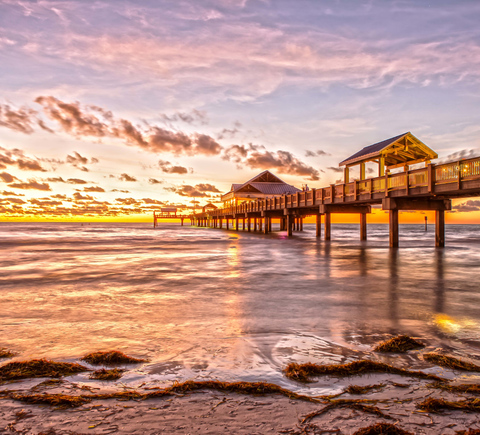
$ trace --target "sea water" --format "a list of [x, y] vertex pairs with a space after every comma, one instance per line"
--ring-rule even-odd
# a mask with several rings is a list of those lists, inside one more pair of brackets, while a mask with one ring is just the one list
[[440, 348], [453, 355], [480, 358], [480, 225], [446, 225], [446, 248], [434, 248], [434, 226], [400, 225], [400, 249], [388, 248], [388, 225], [368, 225], [368, 241], [360, 242], [358, 225], [332, 225], [332, 242], [316, 238], [314, 225], [306, 225], [290, 239], [280, 230], [269, 234], [194, 227], [162, 222], [155, 230], [151, 224], [79, 223], [0, 223], [0, 346], [16, 351], [18, 360], [42, 357], [73, 362], [92, 351], [116, 349], [138, 357], [148, 358], [149, 362], [127, 376], [124, 381], [137, 381], [141, 377], [160, 382], [186, 379], [263, 380], [294, 388], [281, 372], [289, 362], [343, 363], [360, 358], [371, 358], [414, 369], [427, 369], [432, 366], [416, 355], [386, 357], [371, 352], [374, 343], [397, 334], [407, 334], [424, 340], [430, 350]]

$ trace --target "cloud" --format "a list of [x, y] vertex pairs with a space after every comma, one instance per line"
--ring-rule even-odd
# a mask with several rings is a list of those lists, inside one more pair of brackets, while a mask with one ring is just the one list
[[51, 191], [49, 184], [45, 183], [39, 183], [35, 180], [29, 180], [28, 183], [24, 182], [9, 184], [10, 189], [11, 188], [24, 189], [29, 189], [47, 191]]
[[186, 174], [188, 173], [188, 169], [182, 166], [178, 166], [178, 165], [174, 166], [169, 162], [167, 161], [159, 160], [158, 165], [161, 170], [165, 173], [176, 174]]
[[163, 184], [164, 182], [165, 181], [158, 180], [154, 178], [149, 178], [148, 182], [153, 185], [156, 184]]
[[192, 124], [198, 120], [201, 124], [207, 124], [208, 120], [206, 112], [194, 109], [190, 113], [184, 112], [177, 112], [174, 114], [169, 116], [165, 114], [161, 114], [160, 117], [164, 120], [170, 122], [175, 122], [182, 121], [188, 124]]
[[344, 169], [340, 167], [328, 167], [327, 169], [332, 171], [336, 173], [343, 173], [344, 171]]
[[17, 109], [12, 109], [9, 105], [5, 104], [0, 104], [0, 126], [8, 128], [12, 130], [26, 134], [30, 134], [34, 132], [33, 124], [37, 123], [36, 111], [30, 108], [24, 107]]
[[305, 154], [306, 157], [311, 157], [324, 156], [328, 156], [332, 154], [326, 152], [322, 150], [310, 151], [312, 150], [307, 150]]
[[305, 177], [309, 177], [310, 180], [315, 181], [320, 179], [319, 171], [301, 161], [290, 152], [279, 150], [274, 152], [268, 151], [262, 146], [250, 144], [246, 146], [242, 145], [233, 145], [225, 150], [223, 157], [226, 160], [232, 160], [240, 166], [244, 165], [254, 169], [274, 169], [281, 173]]
[[24, 170], [36, 171], [47, 172], [40, 164], [38, 159], [27, 157], [23, 151], [19, 149], [6, 149], [0, 146], [0, 169], [5, 169], [9, 166], [17, 166], [19, 169]]
[[130, 193], [130, 191], [126, 190], [112, 189], [111, 192], [115, 192], [126, 193]]
[[90, 187], [86, 187], [84, 188], [84, 192], [104, 192], [106, 191], [102, 188], [98, 186], [94, 186]]
[[163, 201], [161, 201], [153, 199], [147, 198], [143, 198], [142, 201], [147, 204], [154, 204], [163, 205], [166, 203]]
[[84, 180], [75, 178], [71, 178], [67, 179], [66, 183], [71, 184], [87, 184], [88, 182]]
[[83, 201], [86, 200], [93, 200], [96, 199], [91, 196], [87, 195], [83, 195], [79, 192], [75, 192], [73, 195], [74, 199], [77, 200]]
[[87, 172], [90, 170], [86, 167], [84, 165], [91, 163], [98, 163], [98, 159], [94, 158], [92, 158], [89, 162], [89, 159], [80, 155], [78, 152], [74, 151], [74, 155], [67, 155], [66, 162], [82, 171]]
[[122, 181], [132, 182], [136, 182], [138, 180], [133, 176], [131, 176], [125, 173], [123, 173], [117, 178]]
[[194, 187], [201, 192], [205, 192], [222, 193], [216, 187], [210, 184], [198, 184]]
[[115, 118], [111, 112], [96, 106], [83, 106], [78, 102], [66, 103], [52, 96], [39, 96], [35, 101], [42, 106], [46, 116], [57, 123], [63, 131], [77, 137], [92, 137], [97, 138], [110, 137], [120, 139], [129, 145], [137, 146], [147, 151], [155, 153], [171, 153], [175, 155], [187, 155], [191, 156], [199, 154], [208, 155], [218, 155], [223, 148], [213, 138], [205, 134], [197, 133], [189, 134], [179, 131], [168, 130], [164, 128], [144, 122], [142, 127], [134, 125], [130, 120]]
[[480, 200], [469, 200], [464, 203], [459, 204], [453, 207], [454, 210], [460, 212], [465, 212], [480, 211]]
[[16, 180], [18, 180], [17, 178], [5, 172], [1, 172], [3, 173], [0, 173], [0, 178], [6, 183], [11, 183]]
[[3, 191], [2, 193], [1, 191], [1, 195], [6, 196], [24, 196], [23, 194], [19, 194], [14, 192], [7, 191]]
[[175, 187], [170, 187], [164, 188], [165, 190], [173, 192], [181, 196], [190, 197], [206, 197], [210, 196], [208, 194], [197, 189], [197, 188], [190, 185], [181, 185], [183, 186]]

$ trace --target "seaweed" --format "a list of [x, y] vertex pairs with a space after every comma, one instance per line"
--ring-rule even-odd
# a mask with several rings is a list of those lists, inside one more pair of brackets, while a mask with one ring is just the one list
[[480, 412], [480, 399], [472, 399], [456, 401], [448, 401], [443, 399], [427, 398], [422, 402], [415, 405], [420, 409], [429, 412], [433, 412], [437, 413], [443, 410], [458, 410], [465, 411]]
[[400, 335], [378, 344], [373, 350], [376, 352], [381, 352], [402, 353], [406, 353], [407, 351], [422, 348], [426, 346], [424, 344], [406, 335]]
[[18, 354], [5, 348], [0, 348], [0, 359], [6, 358], [10, 358]]
[[480, 435], [480, 429], [467, 429], [469, 430], [464, 430], [456, 431], [455, 433], [458, 435]]
[[[283, 395], [291, 399], [310, 401], [316, 403], [321, 401], [315, 398], [298, 394], [274, 384], [262, 382], [231, 382], [209, 381], [187, 381], [182, 383], [175, 382], [172, 386], [162, 389], [158, 389], [145, 393], [134, 391], [126, 391], [110, 393], [72, 396], [60, 394], [34, 394], [26, 395], [8, 392], [0, 392], [5, 397], [9, 397], [16, 400], [20, 400], [31, 403], [37, 403], [48, 404], [59, 407], [60, 406], [68, 407], [79, 406], [90, 401], [95, 400], [117, 399], [122, 401], [137, 400], [142, 400], [170, 396], [177, 394], [184, 394], [201, 390], [214, 390], [223, 392], [227, 392], [256, 395], [277, 394]], [[83, 398], [87, 402], [82, 402]]]
[[352, 435], [415, 435], [411, 432], [407, 431], [392, 424], [386, 423], [377, 423], [377, 424], [359, 429]]
[[13, 399], [32, 404], [47, 404], [62, 409], [67, 408], [78, 407], [91, 401], [92, 400], [84, 396], [76, 396], [60, 394], [48, 394], [15, 394], [11, 396]]
[[130, 364], [146, 362], [146, 359], [142, 359], [131, 357], [123, 353], [118, 351], [112, 350], [113, 351], [94, 352], [87, 355], [82, 358], [82, 360], [93, 365], [101, 365], [99, 364], [107, 365], [126, 364]]
[[303, 424], [308, 421], [317, 416], [324, 414], [332, 409], [339, 408], [348, 408], [357, 410], [372, 414], [387, 419], [391, 419], [393, 418], [383, 413], [378, 407], [370, 405], [365, 404], [363, 400], [343, 400], [339, 399], [331, 402], [323, 408], [317, 411], [312, 412], [304, 417], [301, 423]]
[[398, 368], [384, 363], [367, 360], [359, 360], [345, 364], [321, 365], [311, 363], [300, 364], [296, 363], [291, 363], [284, 369], [285, 377], [302, 382], [310, 382], [310, 378], [314, 376], [326, 375], [341, 376], [348, 376], [361, 375], [367, 373], [388, 373], [414, 377], [422, 379], [428, 379], [438, 381], [443, 381], [445, 380], [435, 375], [425, 373], [418, 371], [414, 371]]
[[76, 363], [57, 362], [44, 359], [33, 359], [35, 360], [12, 362], [4, 365], [0, 367], [0, 380], [11, 380], [42, 377], [51, 377], [56, 378], [71, 375], [82, 372], [89, 371], [88, 368]]
[[319, 402], [318, 400], [312, 397], [298, 394], [283, 388], [275, 384], [263, 382], [232, 382], [210, 381], [186, 381], [182, 383], [175, 382], [172, 386], [160, 391], [168, 393], [185, 393], [205, 389], [226, 392], [233, 392], [241, 394], [261, 395], [272, 394], [280, 394], [292, 399], [306, 400], [312, 402]]
[[377, 390], [382, 388], [386, 385], [384, 384], [378, 384], [374, 385], [369, 385], [363, 386], [355, 385], [351, 385], [346, 388], [344, 392], [345, 393], [353, 394], [358, 395], [365, 394], [372, 390]]
[[423, 355], [424, 360], [440, 366], [457, 370], [472, 371], [480, 371], [480, 366], [446, 355], [430, 352]]
[[115, 368], [113, 369], [103, 369], [97, 370], [91, 373], [89, 376], [90, 379], [101, 380], [107, 381], [110, 380], [116, 380], [120, 379], [125, 371], [120, 369]]
[[432, 387], [437, 388], [456, 393], [462, 393], [475, 394], [480, 395], [480, 384], [461, 384], [455, 385], [439, 383], [433, 383], [433, 384], [428, 385]]

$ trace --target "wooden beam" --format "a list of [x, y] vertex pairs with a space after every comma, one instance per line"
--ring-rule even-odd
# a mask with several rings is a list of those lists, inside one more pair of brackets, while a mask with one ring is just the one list
[[412, 198], [393, 198], [389, 197], [382, 200], [382, 210], [425, 210], [429, 211], [440, 210], [451, 210], [451, 200], [440, 200], [424, 199], [420, 198], [416, 199]]
[[316, 237], [321, 237], [321, 215], [319, 212], [316, 216]]
[[389, 246], [392, 248], [397, 248], [399, 245], [399, 232], [398, 213], [398, 209], [394, 209], [389, 211]]
[[436, 213], [435, 237], [435, 246], [438, 247], [444, 247], [445, 245], [445, 214], [444, 210], [437, 210]]
[[289, 214], [287, 216], [287, 234], [288, 236], [292, 236], [293, 219], [293, 215]]
[[321, 204], [319, 207], [320, 214], [331, 213], [371, 213], [371, 205], [363, 205], [341, 204]]
[[363, 240], [367, 240], [367, 214], [365, 213], [361, 213], [360, 216], [360, 240], [365, 241]]
[[331, 217], [330, 212], [327, 212], [324, 214], [325, 216], [324, 230], [325, 234], [325, 240], [329, 241], [330, 239], [331, 241]]

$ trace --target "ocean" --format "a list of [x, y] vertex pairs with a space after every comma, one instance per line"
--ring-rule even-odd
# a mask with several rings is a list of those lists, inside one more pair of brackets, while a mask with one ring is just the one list
[[42, 357], [66, 361], [76, 361], [88, 352], [116, 349], [134, 356], [148, 358], [148, 363], [130, 372], [122, 379], [125, 384], [193, 379], [261, 380], [312, 393], [337, 391], [340, 386], [321, 382], [308, 386], [299, 386], [284, 377], [281, 370], [290, 362], [341, 363], [365, 357], [436, 373], [440, 370], [423, 361], [418, 353], [390, 356], [372, 353], [372, 345], [395, 334], [408, 334], [424, 341], [430, 350], [441, 348], [454, 356], [480, 358], [480, 225], [447, 225], [445, 249], [434, 248], [434, 226], [400, 225], [400, 248], [394, 251], [388, 247], [388, 225], [368, 225], [368, 241], [360, 242], [358, 225], [332, 224], [332, 242], [316, 239], [314, 225], [305, 225], [304, 230], [287, 239], [285, 231], [265, 234], [194, 227], [162, 222], [155, 230], [151, 224], [81, 223], [0, 223], [0, 346], [18, 352], [17, 360]]

